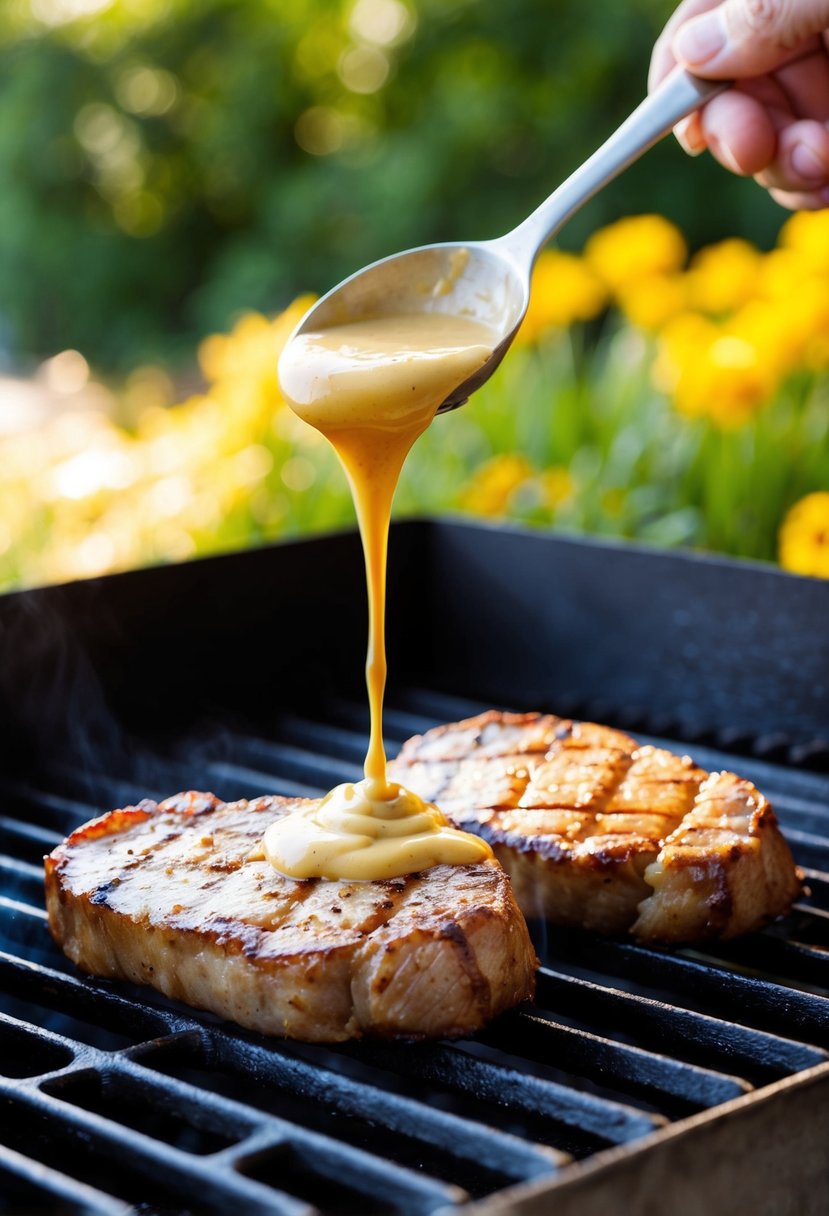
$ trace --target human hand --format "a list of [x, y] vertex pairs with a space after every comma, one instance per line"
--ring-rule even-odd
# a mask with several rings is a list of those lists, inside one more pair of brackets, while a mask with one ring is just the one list
[[829, 0], [682, 0], [657, 42], [652, 56], [649, 83], [651, 91], [677, 62], [699, 77], [734, 80], [736, 85], [717, 96], [674, 129], [684, 149], [694, 155], [708, 148], [720, 163], [736, 174], [753, 176], [780, 205], [793, 209], [817, 209], [829, 206]]

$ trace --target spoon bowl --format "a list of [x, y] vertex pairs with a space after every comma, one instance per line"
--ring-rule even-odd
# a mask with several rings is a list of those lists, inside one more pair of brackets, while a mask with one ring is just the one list
[[386, 314], [435, 313], [463, 317], [485, 324], [495, 337], [495, 345], [485, 364], [448, 396], [438, 411], [443, 413], [464, 403], [475, 389], [489, 378], [506, 353], [528, 308], [531, 266], [512, 257], [502, 241], [461, 243], [445, 243], [420, 247], [381, 259], [347, 278], [321, 298], [305, 315], [292, 336]]
[[667, 133], [681, 119], [728, 86], [730, 82], [702, 80], [676, 67], [651, 96], [641, 103], [609, 139], [516, 228], [499, 239], [478, 242], [433, 244], [386, 257], [351, 275], [321, 298], [301, 320], [293, 335], [384, 315], [432, 312], [467, 318], [487, 325], [495, 338], [492, 352], [484, 365], [449, 393], [437, 412], [442, 414], [463, 404], [496, 370], [515, 337], [529, 304], [532, 267], [542, 247], [584, 203]]

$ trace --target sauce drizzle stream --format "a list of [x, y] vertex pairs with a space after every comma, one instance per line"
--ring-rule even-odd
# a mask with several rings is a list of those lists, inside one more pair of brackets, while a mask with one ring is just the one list
[[392, 501], [403, 463], [415, 440], [427, 428], [447, 394], [487, 361], [495, 340], [487, 327], [467, 318], [427, 312], [373, 317], [296, 336], [285, 349], [279, 363], [279, 385], [295, 412], [321, 432], [334, 446], [351, 486], [364, 550], [369, 598], [369, 641], [366, 673], [372, 729], [361, 783], [340, 785], [317, 804], [284, 817], [267, 830], [262, 847], [276, 869], [295, 878], [317, 877], [372, 880], [413, 873], [439, 863], [466, 864], [492, 856], [488, 845], [479, 838], [450, 827], [439, 809], [388, 779], [382, 732], [382, 707], [386, 680], [385, 611], [387, 548]]

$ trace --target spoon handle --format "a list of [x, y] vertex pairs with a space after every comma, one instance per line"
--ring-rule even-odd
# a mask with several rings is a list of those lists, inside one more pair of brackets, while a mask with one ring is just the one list
[[672, 129], [677, 122], [730, 85], [729, 81], [702, 80], [677, 67], [669, 74], [658, 88], [638, 106], [613, 134], [524, 221], [500, 240], [519, 259], [532, 265], [540, 249], [582, 205]]

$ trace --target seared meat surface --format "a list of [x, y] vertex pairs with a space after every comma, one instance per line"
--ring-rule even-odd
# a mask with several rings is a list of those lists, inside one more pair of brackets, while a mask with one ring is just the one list
[[786, 911], [801, 889], [799, 877], [770, 805], [753, 785], [730, 774], [707, 774], [688, 757], [636, 743], [629, 735], [606, 727], [535, 714], [517, 715], [493, 711], [459, 723], [439, 727], [407, 741], [392, 768], [393, 778], [436, 803], [456, 824], [485, 838], [511, 876], [517, 901], [526, 915], [609, 933], [630, 931], [643, 940], [678, 942], [738, 935], [753, 930]]
[[88, 973], [152, 985], [166, 994], [233, 1020], [254, 1030], [312, 1041], [338, 1041], [364, 1035], [415, 1037], [472, 1033], [497, 1013], [533, 995], [536, 959], [506, 875], [494, 860], [467, 866], [439, 865], [416, 876], [375, 882], [294, 881], [277, 873], [261, 853], [261, 837], [271, 821], [307, 804], [305, 800], [270, 797], [224, 804], [210, 794], [192, 792], [110, 813], [78, 829], [46, 859], [46, 891], [50, 930], [69, 957]]

